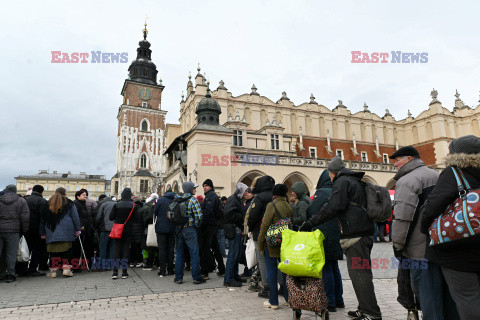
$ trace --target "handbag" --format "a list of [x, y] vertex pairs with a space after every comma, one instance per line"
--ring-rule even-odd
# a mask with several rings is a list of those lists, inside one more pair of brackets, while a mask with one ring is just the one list
[[114, 223], [111, 231], [109, 237], [113, 239], [121, 239], [123, 233], [124, 227], [127, 222], [132, 214], [135, 207], [135, 204], [133, 204], [133, 206], [131, 210], [129, 215], [123, 224], [118, 223]]
[[458, 240], [472, 237], [480, 235], [480, 189], [472, 190], [468, 182], [460, 169], [452, 167], [457, 184], [459, 196], [455, 201], [448, 206], [446, 210], [435, 219], [429, 228], [430, 246], [442, 246]]
[[156, 221], [156, 217], [157, 216], [153, 215], [153, 224], [149, 224], [147, 228], [146, 246], [149, 247], [158, 247], [157, 238], [155, 230]]
[[288, 229], [292, 229], [292, 223], [290, 218], [281, 218], [274, 203], [272, 202], [274, 209], [278, 219], [276, 223], [272, 225], [270, 225], [267, 231], [266, 236], [266, 240], [267, 246], [273, 247], [277, 247], [281, 246], [282, 240], [282, 231]]
[[25, 238], [23, 235], [20, 239], [17, 254], [16, 261], [19, 262], [28, 262], [30, 259], [30, 254], [26, 239]]

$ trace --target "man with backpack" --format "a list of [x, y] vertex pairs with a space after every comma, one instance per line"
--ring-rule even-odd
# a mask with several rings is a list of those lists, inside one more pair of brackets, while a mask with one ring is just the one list
[[[223, 208], [219, 198], [217, 196], [211, 179], [206, 179], [203, 183], [203, 187], [205, 198], [201, 205], [201, 208], [203, 216], [202, 223], [199, 229], [199, 240], [200, 256], [201, 274], [203, 279], [208, 280], [209, 276], [208, 274], [216, 269], [215, 258], [215, 254], [220, 257], [217, 260], [219, 264], [219, 274], [225, 274], [225, 268], [218, 244], [218, 239], [216, 240], [219, 224], [218, 220], [223, 215]], [[216, 246], [214, 246], [215, 239], [216, 241]], [[212, 251], [215, 248], [217, 252]]]
[[307, 219], [307, 210], [312, 200], [307, 196], [307, 190], [303, 182], [299, 181], [294, 183], [291, 188], [293, 197], [298, 200], [294, 208], [293, 225], [294, 229], [298, 231], [298, 227], [302, 225]]
[[[167, 217], [170, 217], [170, 221], [177, 226], [176, 241], [177, 245], [176, 250], [175, 273], [175, 283], [179, 284], [183, 283], [183, 277], [184, 253], [185, 245], [188, 249], [190, 254], [193, 283], [198, 285], [207, 281], [201, 277], [198, 239], [197, 230], [201, 223], [203, 215], [199, 204], [197, 200], [194, 196], [196, 192], [197, 185], [190, 181], [182, 183], [183, 195], [176, 197], [169, 206]], [[178, 223], [185, 222], [182, 224]]]
[[338, 218], [341, 230], [340, 242], [347, 258], [347, 267], [358, 302], [358, 310], [348, 312], [349, 317], [359, 320], [381, 320], [382, 318], [375, 294], [371, 267], [371, 252], [373, 245], [374, 223], [367, 214], [367, 198], [365, 185], [361, 180], [364, 176], [365, 172], [355, 172], [346, 168], [344, 163], [339, 156], [335, 156], [328, 165], [329, 176], [333, 183], [332, 193], [327, 203], [302, 226], [299, 230], [309, 230], [314, 226], [320, 225], [334, 218]]

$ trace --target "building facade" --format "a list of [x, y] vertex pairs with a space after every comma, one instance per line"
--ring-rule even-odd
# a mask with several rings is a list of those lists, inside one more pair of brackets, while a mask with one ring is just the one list
[[62, 187], [66, 189], [67, 193], [67, 197], [73, 200], [75, 199], [75, 193], [81, 189], [85, 189], [88, 191], [90, 199], [97, 200], [100, 195], [106, 193], [106, 185], [109, 181], [105, 179], [105, 175], [89, 175], [84, 172], [80, 172], [79, 174], [65, 173], [58, 173], [56, 170], [50, 173], [46, 170], [41, 170], [37, 175], [20, 175], [15, 177], [16, 181], [17, 191], [20, 194], [24, 194], [35, 185], [42, 185], [44, 188], [43, 196], [48, 199], [51, 195], [52, 196], [57, 188]]
[[241, 181], [249, 184], [256, 176], [269, 174], [279, 183], [284, 183], [290, 187], [295, 181], [303, 181], [310, 192], [314, 191], [320, 172], [326, 168], [328, 160], [339, 154], [351, 169], [366, 172], [365, 181], [393, 188], [394, 184], [393, 177], [396, 170], [388, 156], [401, 146], [414, 145], [419, 151], [425, 163], [439, 171], [448, 152], [448, 144], [454, 138], [468, 134], [480, 135], [479, 121], [480, 105], [474, 108], [465, 105], [457, 92], [452, 111], [445, 108], [439, 100], [437, 90], [431, 90], [431, 101], [425, 111], [415, 118], [406, 110], [407, 118], [395, 120], [388, 110], [381, 116], [371, 112], [365, 102], [361, 111], [353, 113], [339, 100], [338, 105], [330, 109], [316, 102], [313, 94], [307, 102], [295, 106], [284, 91], [276, 102], [258, 93], [254, 84], [250, 93], [234, 96], [227, 89], [223, 80], [210, 96], [218, 102], [220, 108], [219, 123], [231, 132], [210, 131], [200, 127], [197, 111], [199, 105], [206, 95], [208, 85], [199, 69], [193, 83], [189, 76], [186, 99], [182, 96], [180, 107], [180, 124], [167, 124], [166, 132], [167, 140], [165, 188], [178, 189], [182, 182], [188, 180], [201, 183], [207, 178], [213, 179], [219, 194], [228, 196], [233, 192], [235, 184]]
[[157, 81], [157, 71], [156, 66], [151, 59], [150, 43], [146, 40], [148, 31], [145, 24], [144, 39], [140, 41], [136, 59], [132, 63], [129, 68], [129, 77], [125, 81], [121, 92], [123, 102], [119, 109], [117, 117], [118, 123], [116, 160], [116, 172], [111, 181], [111, 194], [118, 197], [125, 187], [130, 187], [134, 195], [146, 198], [153, 192], [157, 192], [165, 165], [163, 156], [165, 143], [164, 139], [166, 111], [162, 110], [161, 105], [162, 94], [164, 87], [161, 80]]

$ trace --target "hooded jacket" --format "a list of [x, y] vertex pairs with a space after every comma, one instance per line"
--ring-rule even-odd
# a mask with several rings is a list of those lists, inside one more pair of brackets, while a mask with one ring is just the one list
[[[287, 201], [285, 197], [281, 197], [277, 197], [271, 202], [267, 204], [265, 213], [264, 218], [262, 222], [260, 232], [258, 238], [258, 250], [263, 253], [266, 242], [266, 236], [268, 228], [272, 225], [275, 225], [279, 219], [278, 218], [279, 215], [281, 219], [285, 218], [293, 218], [293, 210]], [[270, 257], [275, 258], [280, 258], [280, 246], [276, 247], [272, 247], [268, 246], [268, 252]], [[277, 211], [278, 212], [274, 211], [276, 206]]]
[[155, 206], [154, 213], [157, 218], [155, 228], [155, 232], [161, 234], [175, 234], [175, 226], [168, 221], [167, 216], [168, 207], [175, 197], [175, 194], [170, 191], [164, 194], [159, 200]]
[[30, 215], [28, 206], [26, 200], [19, 195], [15, 193], [6, 193], [0, 196], [0, 233], [26, 233], [29, 228], [29, 217]]
[[209, 225], [218, 226], [219, 222], [215, 216], [216, 211], [222, 208], [220, 200], [215, 192], [215, 189], [211, 188], [205, 195], [204, 201], [202, 202], [201, 207], [203, 215], [202, 226]]
[[295, 210], [293, 218], [293, 225], [298, 227], [302, 224], [307, 220], [307, 210], [312, 200], [307, 196], [307, 191], [304, 182], [296, 182], [291, 187], [292, 191], [296, 193], [298, 200], [295, 206]]
[[260, 230], [260, 227], [263, 219], [267, 204], [272, 201], [272, 191], [275, 184], [275, 180], [270, 176], [262, 176], [257, 179], [253, 182], [251, 187], [252, 191], [255, 196], [250, 207], [249, 215], [248, 224], [249, 231], [253, 233], [253, 237], [254, 241], [257, 241]]
[[401, 167], [395, 175], [394, 180], [396, 180], [394, 204], [394, 216], [392, 224], [392, 239], [394, 248], [399, 251], [407, 258], [418, 260], [425, 258], [426, 236], [420, 232], [420, 209], [426, 200], [436, 183], [439, 175], [436, 171], [425, 166], [422, 160], [415, 158]]
[[96, 225], [98, 225], [100, 230], [100, 232], [109, 232], [112, 230], [113, 222], [109, 218], [115, 204], [115, 203], [111, 198], [107, 197], [102, 202], [98, 211], [95, 221]]
[[48, 201], [43, 198], [42, 194], [34, 190], [31, 195], [26, 198], [26, 201], [29, 208], [30, 214], [29, 228], [29, 232], [35, 232], [38, 237], [38, 232], [41, 218], [43, 214], [44, 214], [48, 207]]
[[242, 201], [243, 195], [248, 186], [242, 183], [237, 183], [235, 191], [227, 200], [224, 209], [224, 218], [226, 223], [232, 223], [241, 230], [243, 230], [243, 225], [245, 214], [244, 207]]
[[[324, 241], [325, 257], [327, 261], [334, 260], [343, 260], [343, 252], [340, 245], [340, 231], [337, 218], [334, 218], [320, 225], [313, 228], [313, 230], [319, 229], [323, 233], [325, 237]], [[322, 208], [327, 202], [332, 193], [333, 183], [329, 177], [328, 170], [324, 170], [320, 176], [316, 187], [316, 191], [313, 199], [307, 211], [307, 217], [311, 217], [316, 213], [321, 211]]]
[[53, 231], [47, 227], [44, 219], [41, 220], [39, 230], [41, 235], [46, 237], [46, 243], [65, 242], [71, 242], [75, 241], [76, 237], [76, 232], [80, 231], [82, 226], [78, 215], [76, 207], [72, 201], [67, 199], [67, 203], [63, 208], [63, 217]]
[[341, 230], [341, 239], [371, 236], [374, 234], [374, 223], [367, 215], [362, 207], [366, 208], [366, 195], [364, 186], [361, 180], [364, 176], [364, 172], [358, 172], [352, 171], [346, 168], [342, 168], [337, 174], [334, 179], [332, 193], [326, 205], [322, 208], [320, 212], [315, 213], [309, 221], [310, 225], [315, 226], [320, 225], [337, 217], [340, 224]]
[[[131, 193], [126, 192], [122, 192], [121, 196], [121, 200], [115, 204], [110, 214], [109, 219], [114, 221], [114, 223], [117, 223], [125, 224], [124, 229], [122, 236], [122, 238], [128, 236], [132, 236], [133, 232], [132, 231], [133, 222], [137, 214], [138, 208], [137, 204], [132, 211], [134, 204], [131, 198]], [[125, 223], [131, 211], [132, 213], [126, 224]]]
[[[428, 234], [428, 230], [434, 219], [444, 212], [447, 206], [453, 202], [458, 196], [458, 192], [457, 183], [452, 170], [454, 166], [460, 169], [473, 190], [480, 188], [480, 154], [460, 154], [450, 154], [445, 159], [447, 167], [441, 173], [436, 184], [427, 200], [423, 217], [421, 223], [421, 230], [424, 234]], [[480, 236], [454, 242], [448, 247], [434, 247], [427, 246], [426, 254], [426, 258], [442, 266], [462, 272], [480, 272]]]

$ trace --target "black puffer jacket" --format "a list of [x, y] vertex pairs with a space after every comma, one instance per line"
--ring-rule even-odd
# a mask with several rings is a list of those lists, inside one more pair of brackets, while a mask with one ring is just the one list
[[40, 221], [48, 208], [48, 202], [39, 192], [33, 191], [31, 195], [26, 198], [27, 203], [30, 211], [30, 215], [29, 232], [36, 232], [36, 234], [39, 234]]
[[361, 181], [365, 172], [355, 172], [343, 167], [336, 176], [333, 182], [333, 187], [332, 194], [327, 203], [320, 212], [313, 215], [309, 222], [310, 225], [314, 226], [322, 224], [334, 218], [338, 218], [341, 228], [341, 238], [353, 238], [365, 236], [372, 236], [374, 233], [374, 224], [372, 220], [368, 218], [367, 214], [362, 208], [367, 206], [365, 189]]
[[[115, 222], [113, 223], [125, 223], [125, 222], [131, 211], [134, 204], [130, 198], [123, 198], [115, 204], [113, 208], [109, 218]], [[137, 215], [138, 207], [135, 203], [135, 207], [128, 221], [125, 226], [123, 231], [122, 238], [128, 236], [132, 236], [133, 232], [132, 230], [134, 220]]]
[[[452, 170], [452, 166], [460, 168], [471, 188], [476, 189], [480, 188], [480, 155], [452, 154], [446, 157], [446, 164], [448, 167], [442, 171], [434, 188], [428, 197], [421, 223], [421, 232], [428, 235], [428, 230], [434, 219], [438, 217], [446, 208], [450, 204], [458, 197], [458, 190], [456, 180]], [[435, 263], [448, 268], [463, 272], [480, 272], [480, 237], [476, 236], [459, 242], [453, 242], [450, 246], [445, 248], [428, 246], [430, 239], [427, 242], [426, 258]]]
[[253, 233], [253, 237], [254, 241], [257, 241], [260, 232], [260, 228], [265, 212], [267, 204], [271, 202], [273, 197], [272, 192], [273, 188], [275, 184], [275, 180], [270, 176], [263, 176], [254, 181], [251, 187], [252, 191], [255, 195], [250, 209], [248, 223], [249, 231]]
[[87, 208], [86, 203], [87, 202], [76, 199], [72, 202], [75, 204], [81, 224], [84, 229], [83, 234], [89, 234], [93, 231], [94, 227], [93, 225], [94, 221], [94, 217], [89, 214]]
[[133, 220], [132, 231], [133, 235], [133, 239], [135, 243], [142, 243], [144, 239], [145, 231], [145, 229], [143, 223], [143, 213], [145, 208], [144, 207], [141, 201], [134, 201], [135, 205], [137, 209], [137, 214], [133, 217], [132, 215]]
[[[340, 231], [337, 218], [334, 218], [320, 225], [313, 228], [313, 230], [319, 229], [324, 234], [325, 238], [324, 243], [325, 255], [326, 261], [335, 260], [343, 260], [343, 252], [340, 245]], [[320, 212], [322, 208], [327, 202], [332, 193], [333, 184], [330, 178], [327, 170], [324, 170], [321, 175], [318, 181], [314, 197], [310, 205], [307, 210], [307, 217], [311, 217], [316, 213]]]
[[204, 200], [201, 205], [201, 209], [203, 214], [202, 222], [202, 226], [219, 226], [220, 223], [215, 216], [215, 213], [222, 210], [222, 205], [220, 200], [215, 192], [215, 189], [212, 189], [206, 193]]
[[29, 226], [29, 209], [26, 200], [17, 194], [13, 193], [6, 193], [0, 196], [0, 233], [27, 233]]

